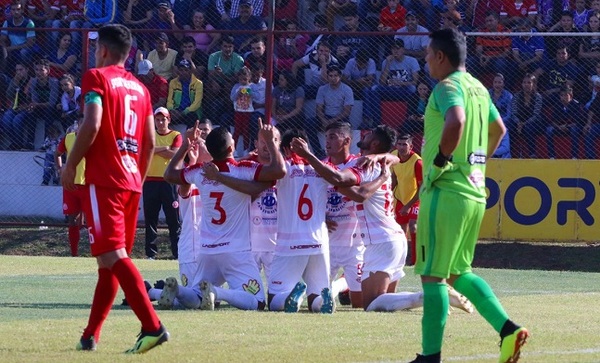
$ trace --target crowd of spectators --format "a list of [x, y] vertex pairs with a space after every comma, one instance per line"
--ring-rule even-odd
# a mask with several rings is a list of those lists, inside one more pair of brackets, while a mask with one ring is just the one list
[[[266, 87], [272, 87], [272, 121], [282, 128], [303, 127], [313, 137], [312, 146], [318, 154], [322, 151], [315, 135], [333, 120], [349, 120], [355, 100], [364, 102], [361, 127], [371, 127], [381, 122], [383, 101], [405, 101], [409, 107], [401, 132], [422, 133], [424, 107], [434, 82], [429, 76], [425, 57], [429, 31], [446, 27], [492, 34], [469, 37], [468, 70], [490, 86], [490, 94], [510, 130], [504, 144], [507, 152], [498, 152], [496, 157], [511, 157], [510, 139], [515, 142], [524, 137], [545, 136], [549, 157], [555, 157], [553, 137], [563, 134], [572, 139], [571, 157], [595, 157], [595, 142], [600, 136], [600, 98], [596, 96], [600, 88], [600, 0], [494, 0], [482, 1], [448, 0], [417, 1], [411, 0], [275, 0], [275, 36], [272, 56], [266, 53], [266, 41], [259, 33], [267, 29], [270, 2], [262, 0], [0, 0], [2, 28], [0, 32], [0, 85], [5, 93], [1, 103], [0, 147], [16, 150], [33, 148], [33, 130], [40, 119], [48, 132], [51, 127], [64, 131], [77, 117], [78, 85], [82, 70], [93, 67], [97, 33], [80, 29], [93, 29], [107, 22], [122, 22], [134, 30], [135, 41], [125, 67], [138, 76], [151, 91], [153, 107], [167, 107], [173, 116], [173, 124], [189, 126], [197, 119], [209, 118], [217, 125], [235, 127], [235, 136], [243, 137], [244, 150], [251, 146], [257, 117], [264, 117]], [[536, 157], [536, 144], [530, 142], [512, 157]], [[316, 117], [304, 117], [304, 100], [316, 100]], [[267, 85], [264, 74], [271, 56], [274, 69], [272, 85]], [[542, 32], [560, 32], [560, 36], [542, 37]], [[346, 34], [323, 34], [329, 31], [340, 31]], [[504, 36], [511, 32], [519, 32], [520, 36]]]

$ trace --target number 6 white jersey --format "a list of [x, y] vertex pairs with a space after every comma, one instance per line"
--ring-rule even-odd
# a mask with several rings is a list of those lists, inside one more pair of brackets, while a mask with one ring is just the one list
[[294, 154], [291, 158], [286, 159], [287, 174], [277, 182], [278, 204], [278, 219], [277, 242], [274, 254], [284, 256], [307, 255], [313, 255], [329, 253], [328, 233], [325, 222], [327, 188], [329, 184], [317, 174], [307, 161]]
[[[251, 196], [234, 190], [220, 183], [205, 178], [200, 163], [182, 170], [182, 179], [191, 184], [195, 184], [199, 189], [202, 202], [202, 216], [200, 232], [202, 238], [200, 250], [202, 254], [216, 254], [251, 250], [250, 239], [250, 208]], [[239, 163], [232, 159], [227, 159], [226, 161], [214, 162], [220, 172], [227, 173], [232, 177], [244, 180], [256, 180], [261, 168], [261, 164], [250, 161], [244, 161]]]

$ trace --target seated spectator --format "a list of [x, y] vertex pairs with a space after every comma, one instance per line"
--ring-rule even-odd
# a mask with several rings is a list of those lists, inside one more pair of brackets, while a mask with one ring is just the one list
[[[79, 52], [82, 46], [81, 35], [79, 31], [75, 30], [76, 29], [89, 28], [91, 24], [87, 22], [84, 16], [84, 10], [85, 0], [73, 0], [69, 1], [60, 2], [60, 12], [56, 18], [52, 22], [51, 27], [56, 29], [61, 28], [67, 28], [74, 29], [71, 34], [73, 47]], [[57, 43], [60, 35], [58, 30], [57, 31], [52, 32], [52, 40]]]
[[[207, 3], [211, 3], [211, 0], [178, 0], [173, 2], [169, 1], [172, 5], [172, 10], [174, 14], [175, 23], [182, 29], [189, 28], [192, 24], [192, 17], [196, 8], [207, 9]], [[183, 36], [184, 33], [179, 33], [174, 35], [177, 37]]]
[[[10, 17], [4, 21], [0, 35], [0, 45], [3, 46], [7, 54], [7, 65], [8, 69], [12, 69], [16, 63], [21, 63], [30, 64], [37, 49], [39, 49], [36, 45], [36, 34], [34, 30], [35, 26], [33, 21], [23, 16], [23, 5], [19, 2], [13, 2], [10, 8]], [[9, 30], [6, 28], [18, 28], [24, 30]]]
[[175, 64], [179, 64], [182, 59], [188, 60], [191, 66], [192, 72], [196, 77], [201, 80], [207, 78], [206, 66], [208, 62], [208, 55], [198, 50], [197, 51], [195, 40], [194, 38], [186, 35], [182, 38], [181, 42], [181, 46], [180, 50], [175, 59]]
[[[267, 26], [261, 17], [253, 15], [252, 0], [240, 0], [239, 7], [239, 16], [232, 19], [226, 23], [224, 29], [232, 31], [246, 30], [261, 31], [267, 30]], [[254, 36], [250, 33], [233, 33], [232, 35], [234, 39], [234, 46], [237, 52], [241, 54], [249, 50], [250, 43]]]
[[289, 32], [279, 37], [274, 44], [275, 50], [275, 54], [277, 57], [277, 70], [291, 70], [293, 62], [304, 55], [307, 48], [308, 36], [303, 34], [297, 33], [298, 27], [297, 22], [293, 20], [285, 21], [285, 29]]
[[354, 102], [354, 98], [352, 90], [349, 86], [342, 82], [342, 73], [340, 68], [336, 66], [329, 67], [327, 72], [329, 83], [318, 88], [316, 102], [316, 118], [307, 120], [308, 121], [304, 128], [310, 143], [314, 155], [321, 159], [325, 157], [325, 153], [321, 147], [318, 136], [318, 132], [323, 131], [330, 124], [337, 121], [348, 122]]
[[383, 7], [380, 12], [379, 18], [378, 31], [387, 32], [395, 32], [406, 25], [406, 16], [407, 10], [399, 2], [399, 0], [387, 0], [387, 6]]
[[[240, 16], [241, 12], [242, 3], [248, 2], [248, 0], [216, 0], [216, 6], [217, 10], [221, 17], [222, 26], [221, 27], [231, 20]], [[262, 15], [264, 0], [251, 0], [250, 5], [252, 10], [251, 15], [258, 17]]]
[[[147, 27], [148, 29], [161, 30], [178, 30], [180, 29], [175, 20], [175, 15], [171, 7], [171, 2], [168, 0], [158, 0], [155, 6], [155, 10], [152, 19], [148, 22]], [[177, 47], [177, 42], [182, 35], [181, 31], [167, 34], [170, 43]], [[146, 37], [141, 39], [148, 41], [145, 45], [146, 49], [150, 49], [150, 39], [157, 33], [151, 33], [150, 38]], [[160, 34], [166, 34], [165, 32]], [[154, 67], [157, 67], [156, 63]]]
[[331, 34], [327, 35], [322, 34], [323, 32], [327, 32], [334, 28], [328, 28], [327, 21], [326, 17], [321, 14], [316, 14], [313, 23], [314, 27], [314, 31], [320, 33], [310, 35], [307, 43], [307, 47], [304, 53], [304, 55], [310, 54], [316, 50], [320, 42], [327, 42], [327, 44], [331, 44], [335, 37]]
[[[511, 118], [513, 94], [505, 89], [505, 84], [504, 77], [501, 73], [494, 76], [493, 87], [489, 90], [490, 96], [500, 115], [503, 120], [508, 120]], [[502, 139], [500, 144], [494, 153], [492, 157], [497, 158], [511, 158], [510, 147], [510, 137], [508, 131]]]
[[512, 37], [512, 53], [514, 61], [522, 74], [532, 72], [539, 68], [543, 59], [545, 48], [544, 40], [543, 37], [534, 35], [537, 32], [531, 27], [528, 19], [522, 19], [517, 24], [515, 31], [526, 33], [530, 33], [532, 35], [516, 37]]
[[223, 35], [221, 39], [221, 50], [213, 53], [209, 56], [208, 65], [208, 92], [210, 96], [206, 98], [205, 106], [206, 116], [211, 119], [218, 120], [223, 113], [223, 110], [230, 110], [229, 93], [237, 79], [237, 74], [244, 64], [244, 60], [239, 54], [234, 52], [233, 36], [227, 35]]
[[331, 30], [335, 30], [335, 16], [342, 14], [348, 9], [352, 7], [356, 7], [359, 0], [333, 0], [327, 2], [327, 7], [325, 13], [327, 21], [327, 28]]
[[22, 134], [23, 132], [22, 127], [25, 122], [25, 117], [29, 108], [29, 98], [27, 87], [30, 80], [28, 69], [24, 63], [16, 63], [14, 75], [9, 84], [5, 94], [6, 100], [9, 102], [8, 107], [2, 116], [0, 128], [0, 135], [5, 135], [9, 141], [10, 139], [9, 150], [18, 150], [22, 148], [24, 139]]
[[278, 80], [278, 84], [274, 89], [272, 93], [272, 117], [275, 121], [275, 125], [278, 127], [282, 134], [287, 130], [291, 128], [301, 128], [304, 124], [304, 115], [303, 110], [305, 95], [304, 89], [298, 85], [295, 78], [291, 72], [287, 71], [281, 71]]
[[[551, 37], [546, 41], [546, 46], [549, 53], [547, 54], [554, 54], [561, 47], [566, 47], [571, 59], [575, 60], [578, 56], [579, 48], [581, 37], [575, 36], [563, 36]], [[561, 13], [560, 21], [550, 28], [548, 32], [575, 33], [579, 33], [579, 30], [575, 26], [573, 20], [573, 14], [569, 9]]]
[[596, 146], [596, 142], [600, 136], [600, 97], [596, 97], [590, 106], [588, 111], [586, 124], [583, 129], [584, 140], [585, 154], [586, 159], [597, 159]]
[[416, 91], [416, 86], [419, 81], [419, 73], [421, 69], [418, 62], [415, 58], [405, 55], [404, 50], [404, 44], [401, 39], [397, 39], [391, 49], [391, 54], [382, 62], [382, 71], [379, 80], [379, 84], [365, 94], [364, 115], [364, 127], [370, 128], [374, 121], [379, 124], [381, 117], [381, 101], [387, 101], [408, 100]]
[[44, 59], [40, 59], [34, 63], [34, 72], [36, 77], [31, 79], [28, 87], [30, 95], [30, 101], [27, 114], [25, 116], [26, 122], [21, 126], [25, 133], [24, 146], [27, 149], [33, 149], [33, 135], [36, 121], [40, 119], [43, 120], [47, 130], [57, 119], [56, 105], [59, 101], [59, 83], [57, 79], [49, 77], [50, 67], [48, 60]]
[[64, 33], [59, 38], [57, 48], [48, 53], [46, 57], [48, 59], [50, 66], [50, 77], [58, 79], [64, 74], [71, 72], [74, 67], [78, 57], [77, 56], [78, 52], [74, 47], [71, 40], [71, 33]]
[[579, 138], [584, 122], [584, 118], [583, 107], [578, 101], [573, 98], [573, 88], [565, 84], [560, 90], [560, 102], [553, 102], [551, 108], [549, 123], [546, 129], [546, 139], [548, 150], [548, 155], [551, 159], [555, 158], [554, 135], [567, 134], [571, 137], [571, 158], [578, 158], [579, 150]]
[[[154, 1], [150, 0], [128, 0], [126, 8], [123, 15], [124, 19], [123, 23], [127, 26], [132, 29], [146, 29], [150, 28], [150, 22], [154, 15], [154, 10], [155, 8]], [[142, 43], [145, 38], [140, 36]], [[141, 43], [140, 46], [144, 46]]]
[[234, 113], [233, 119], [234, 127], [233, 139], [237, 150], [237, 146], [240, 136], [242, 137], [243, 149], [244, 151], [248, 151], [250, 143], [250, 128], [251, 116], [254, 111], [253, 102], [253, 94], [251, 84], [251, 73], [249, 67], [242, 67], [238, 73], [238, 82], [232, 88], [230, 94], [230, 98], [233, 103]]
[[447, 15], [453, 14], [454, 12], [458, 13], [459, 20], [465, 20], [467, 10], [464, 1], [462, 3], [457, 0], [444, 0], [444, 6], [439, 10], [440, 22], [440, 28], [443, 28], [444, 24], [444, 16]]
[[594, 74], [590, 75], [588, 78], [590, 86], [591, 92], [591, 96], [589, 100], [585, 105], [585, 108], [588, 109], [590, 108], [591, 104], [597, 97], [600, 92], [600, 60], [597, 64], [596, 62], [595, 70]]
[[143, 60], [137, 65], [138, 70], [137, 73], [138, 77], [148, 90], [151, 97], [152, 109], [154, 110], [160, 107], [165, 107], [169, 88], [169, 84], [167, 80], [154, 72], [152, 63], [148, 60]]
[[594, 13], [589, 17], [587, 25], [587, 32], [592, 33], [587, 36], [582, 38], [579, 47], [579, 61], [583, 70], [589, 73], [595, 71], [596, 64], [600, 62], [600, 11]]
[[142, 51], [138, 48], [136, 38], [137, 38], [135, 34], [133, 34], [132, 37], [133, 38], [132, 45], [129, 52], [124, 64], [124, 68], [131, 73], [135, 73], [136, 69], [136, 65], [142, 60], [144, 59], [144, 55]]
[[456, 29], [464, 33], [471, 29], [465, 24], [464, 19], [458, 11], [454, 10], [449, 10], [441, 15], [441, 29]]
[[356, 56], [350, 59], [342, 72], [343, 76], [343, 82], [350, 86], [355, 96], [355, 99], [364, 99], [364, 95], [371, 89], [375, 82], [376, 72], [376, 65], [374, 60], [369, 55], [369, 51], [366, 49], [360, 49], [356, 54]]
[[368, 21], [368, 13], [379, 13], [388, 5], [388, 1], [384, 0], [368, 0], [370, 1], [359, 0], [357, 3], [357, 7], [358, 15], [362, 21]]
[[63, 92], [61, 97], [60, 104], [57, 104], [57, 109], [60, 113], [60, 123], [64, 132], [71, 126], [77, 122], [81, 113], [83, 112], [81, 108], [82, 103], [81, 94], [81, 88], [75, 85], [75, 79], [72, 75], [67, 73], [61, 76], [59, 83]]
[[176, 50], [169, 48], [169, 37], [164, 33], [158, 33], [155, 42], [155, 49], [154, 49], [148, 53], [147, 59], [152, 63], [155, 73], [168, 80], [172, 79], [175, 75], [174, 71], [175, 61], [178, 53]]
[[531, 22], [535, 21], [538, 15], [538, 12], [536, 0], [503, 0], [500, 12], [500, 20], [503, 25], [509, 28], [513, 27], [523, 19], [527, 19]]
[[422, 82], [417, 85], [417, 93], [412, 96], [408, 101], [407, 114], [407, 120], [403, 123], [401, 134], [409, 134], [413, 135], [422, 134], [424, 130], [424, 115], [431, 91], [429, 84]]
[[307, 65], [310, 69], [308, 80], [304, 83], [306, 99], [315, 99], [316, 93], [319, 87], [327, 83], [328, 78], [327, 73], [328, 68], [334, 65], [339, 68], [339, 62], [335, 57], [331, 55], [331, 47], [327, 42], [322, 42], [318, 44], [317, 50], [295, 61], [292, 65], [292, 74], [300, 80], [304, 80], [304, 73], [298, 74], [299, 70], [303, 70]]
[[534, 75], [538, 78], [543, 75], [544, 76], [541, 89], [545, 98], [552, 95], [557, 95], [563, 85], [568, 84], [572, 86], [579, 74], [579, 71], [576, 65], [569, 61], [570, 54], [565, 46], [560, 46], [555, 53], [555, 59], [549, 59], [542, 63], [541, 67], [534, 72]]
[[[469, 24], [472, 29], [479, 29], [485, 27], [485, 20], [488, 14], [491, 12], [498, 14], [501, 12], [502, 5], [504, 0], [491, 0], [487, 1], [477, 1], [473, 4], [472, 17], [471, 23]], [[540, 0], [543, 1], [547, 1], [552, 2], [556, 0]], [[552, 8], [552, 5], [549, 6]]]
[[[475, 56], [471, 56], [467, 58], [467, 69], [476, 76], [480, 76], [487, 72], [490, 73], [499, 73], [506, 74], [508, 69], [509, 63], [508, 63], [511, 52], [511, 38], [507, 36], [477, 36], [476, 41]], [[479, 31], [483, 32], [509, 32], [499, 21], [498, 14], [492, 12], [487, 15], [485, 22], [485, 27]]]
[[[429, 43], [429, 38], [428, 34], [430, 31], [426, 28], [418, 24], [416, 13], [408, 11], [405, 18], [406, 26], [398, 29], [394, 38], [396, 40], [402, 40], [404, 44], [404, 49], [405, 55], [415, 58], [422, 62], [424, 61], [427, 47]], [[404, 33], [428, 33], [421, 35], [409, 35]]]
[[573, 16], [573, 21], [576, 28], [581, 31], [590, 31], [585, 29], [588, 25], [589, 17], [592, 11], [586, 7], [586, 0], [575, 0], [575, 8], [572, 12]]
[[194, 76], [191, 69], [191, 62], [183, 58], [177, 65], [179, 76], [174, 78], [169, 82], [169, 86], [167, 100], [167, 105], [171, 118], [172, 124], [184, 124], [188, 128], [193, 126], [195, 121], [202, 118], [203, 83]]
[[52, 1], [27, 1], [26, 16], [33, 21], [36, 27], [46, 28], [52, 27], [52, 22], [56, 19], [58, 14], [60, 10], [60, 0], [54, 0]]
[[[353, 57], [359, 49], [366, 49], [372, 53], [376, 52], [377, 48], [369, 43], [374, 43], [375, 38], [370, 38], [360, 35], [352, 34], [350, 35], [340, 35], [336, 36], [333, 45], [333, 50], [341, 68], [345, 67], [348, 60]], [[338, 30], [342, 32], [367, 32], [372, 30], [362, 23], [358, 15], [356, 7], [351, 6], [345, 9], [343, 13], [342, 13], [345, 25]]]
[[[253, 64], [258, 63], [263, 66], [263, 71], [267, 66], [267, 57], [265, 41], [263, 37], [259, 36], [252, 38], [250, 42], [251, 50], [244, 54], [244, 65], [250, 69]], [[273, 54], [273, 65], [277, 65], [277, 59], [275, 54]]]
[[211, 24], [207, 22], [205, 12], [197, 8], [193, 13], [191, 21], [191, 25], [184, 26], [184, 29], [191, 30], [184, 35], [193, 37], [196, 43], [196, 48], [200, 51], [208, 55], [217, 48], [221, 37], [220, 33], [207, 33], [203, 31], [211, 31], [216, 29]]
[[[276, 22], [285, 21], [295, 21], [298, 16], [298, 0], [275, 0], [275, 14], [274, 12]], [[270, 10], [270, 2], [264, 2], [263, 13], [262, 11], [261, 17], [266, 18]]]
[[[528, 73], [523, 78], [520, 92], [516, 93], [513, 97], [511, 108], [512, 113], [511, 118], [506, 121], [508, 132], [513, 140], [518, 140], [527, 144], [528, 153], [525, 157], [536, 158], [536, 143], [530, 140], [535, 140], [535, 136], [542, 134], [544, 131], [545, 124], [541, 113], [542, 109], [543, 99], [541, 94], [537, 92], [535, 83], [537, 78], [532, 74]], [[519, 158], [524, 157], [523, 153], [519, 151]]]
[[86, 27], [91, 28], [98, 28], [104, 25], [121, 21], [122, 15], [118, 0], [85, 0], [84, 11], [84, 16], [86, 20]]

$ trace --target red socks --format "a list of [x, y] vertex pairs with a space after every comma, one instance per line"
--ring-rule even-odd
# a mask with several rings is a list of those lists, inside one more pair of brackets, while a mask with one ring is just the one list
[[83, 338], [87, 339], [93, 335], [97, 343], [100, 338], [100, 332], [103, 324], [111, 309], [118, 290], [118, 282], [116, 278], [110, 270], [106, 268], [100, 268], [98, 271], [98, 279], [94, 295], [87, 327], [85, 329], [83, 333]]
[[416, 261], [416, 233], [412, 233], [411, 231], [410, 236], [410, 246], [409, 248], [411, 252], [410, 257], [409, 265], [415, 265]]
[[71, 256], [75, 257], [78, 256], [78, 246], [80, 238], [80, 226], [69, 226], [68, 229], [68, 234], [69, 242], [70, 246]]

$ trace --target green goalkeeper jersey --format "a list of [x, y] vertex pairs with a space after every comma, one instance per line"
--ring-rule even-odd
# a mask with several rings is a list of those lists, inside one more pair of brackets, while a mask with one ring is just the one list
[[486, 203], [485, 176], [485, 165], [487, 156], [488, 136], [488, 124], [499, 118], [499, 114], [490, 97], [487, 89], [475, 78], [467, 72], [456, 71], [437, 84], [433, 90], [426, 107], [422, 158], [423, 159], [424, 180], [439, 150], [445, 119], [445, 114], [451, 107], [458, 106], [464, 109], [466, 117], [462, 134], [459, 144], [452, 154], [455, 169], [444, 173], [435, 182], [435, 186], [441, 189], [458, 193], [468, 198], [482, 203]]

